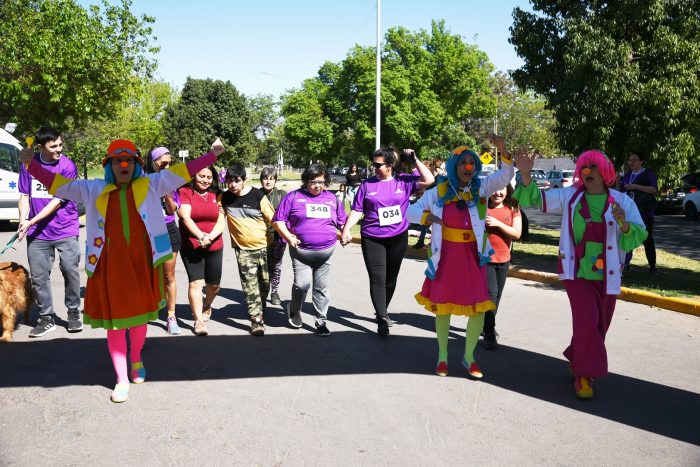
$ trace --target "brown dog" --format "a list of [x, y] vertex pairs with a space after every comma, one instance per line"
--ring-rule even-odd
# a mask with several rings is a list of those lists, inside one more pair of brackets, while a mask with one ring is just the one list
[[10, 342], [15, 328], [15, 321], [17, 313], [23, 313], [23, 320], [24, 324], [29, 324], [29, 308], [34, 301], [34, 294], [29, 275], [27, 269], [15, 262], [0, 262], [0, 316], [2, 320], [2, 335], [0, 338], [0, 342]]

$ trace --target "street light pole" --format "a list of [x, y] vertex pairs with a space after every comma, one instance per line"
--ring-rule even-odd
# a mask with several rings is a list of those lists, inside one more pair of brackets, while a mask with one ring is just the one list
[[376, 109], [375, 116], [376, 138], [375, 143], [375, 149], [379, 148], [381, 144], [381, 130], [380, 128], [381, 112], [380, 106], [381, 102], [381, 48], [380, 23], [381, 0], [377, 0], [376, 43], [376, 100], [375, 105]]

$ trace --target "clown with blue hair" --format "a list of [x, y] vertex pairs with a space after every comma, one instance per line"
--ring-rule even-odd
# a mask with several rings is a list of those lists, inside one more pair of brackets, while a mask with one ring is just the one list
[[[161, 206], [161, 198], [186, 183], [202, 168], [212, 164], [224, 151], [223, 145], [217, 138], [209, 152], [186, 164], [179, 164], [152, 174], [144, 174], [142, 169], [143, 161], [139, 150], [133, 142], [125, 139], [111, 141], [102, 163], [104, 170], [104, 179], [84, 180], [68, 178], [48, 170], [32, 158], [33, 154], [20, 153], [20, 158], [28, 167], [29, 173], [47, 187], [50, 194], [84, 204], [86, 211], [86, 248], [85, 267], [88, 278], [85, 292], [83, 321], [95, 328], [104, 328], [107, 332], [107, 343], [117, 381], [110, 398], [114, 403], [128, 400], [130, 381], [136, 384], [145, 382], [146, 372], [141, 356], [141, 351], [145, 342], [148, 322], [158, 318], [158, 313], [166, 304], [163, 281], [163, 264], [172, 257], [171, 245]], [[127, 352], [127, 330], [129, 335], [130, 352]], [[127, 357], [130, 361], [130, 372]]]
[[473, 378], [481, 379], [484, 375], [474, 359], [474, 351], [484, 324], [484, 312], [497, 308], [488, 294], [487, 265], [493, 252], [484, 229], [489, 195], [509, 184], [514, 174], [512, 160], [501, 137], [492, 136], [491, 140], [501, 154], [502, 168], [484, 179], [479, 177], [482, 166], [477, 154], [464, 145], [456, 148], [446, 163], [447, 175], [438, 177], [436, 186], [425, 193], [416, 203], [409, 207], [407, 214], [408, 222], [431, 225], [431, 246], [425, 280], [421, 291], [415, 295], [416, 300], [430, 312], [436, 314], [436, 328], [439, 352], [435, 373], [442, 377], [448, 374], [447, 351], [451, 315], [469, 316], [466, 335], [466, 345], [462, 364]]

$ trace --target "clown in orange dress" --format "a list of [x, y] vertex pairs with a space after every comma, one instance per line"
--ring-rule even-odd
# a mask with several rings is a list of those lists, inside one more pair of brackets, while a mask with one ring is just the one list
[[[86, 208], [86, 271], [88, 278], [85, 295], [84, 322], [95, 328], [107, 329], [108, 347], [117, 377], [117, 383], [111, 395], [111, 401], [122, 402], [128, 399], [129, 379], [136, 384], [145, 382], [146, 372], [141, 357], [141, 350], [145, 342], [147, 322], [158, 317], [158, 312], [166, 305], [162, 266], [172, 255], [169, 237], [162, 213], [160, 199], [189, 181], [201, 168], [211, 165], [224, 150], [218, 138], [208, 153], [186, 164], [180, 164], [154, 174], [145, 175], [142, 170], [143, 163], [138, 148], [129, 140], [115, 140], [109, 146], [103, 162], [105, 176], [103, 180], [72, 180], [47, 171], [30, 157], [29, 151], [22, 151], [20, 158], [28, 167], [30, 173], [49, 188], [49, 192], [63, 198], [83, 203]], [[131, 371], [128, 371], [126, 331], [129, 331]]]

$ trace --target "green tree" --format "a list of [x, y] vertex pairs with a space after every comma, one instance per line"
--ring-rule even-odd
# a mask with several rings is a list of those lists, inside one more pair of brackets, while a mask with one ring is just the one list
[[74, 0], [2, 0], [0, 6], [0, 121], [17, 121], [22, 132], [31, 133], [44, 124], [52, 124], [60, 128], [71, 126], [78, 127], [88, 120], [112, 114], [120, 105], [135, 78], [149, 77], [157, 66], [151, 57], [159, 50], [152, 45], [153, 37], [150, 25], [155, 20], [148, 16], [136, 17], [130, 12], [131, 0], [122, 0], [120, 5], [112, 5], [104, 0], [101, 7], [91, 5], [87, 11]]
[[586, 148], [597, 147], [605, 151], [620, 167], [630, 149], [648, 156], [649, 165], [663, 178], [674, 179], [683, 173], [700, 165], [697, 155], [700, 143], [700, 81], [697, 76], [700, 59], [700, 19], [697, 0], [647, 0], [639, 2], [603, 2], [596, 0], [532, 0], [534, 13], [515, 8], [510, 40], [526, 63], [512, 75], [519, 86], [533, 90], [545, 97], [557, 120], [556, 131], [563, 149], [576, 154]]
[[168, 83], [149, 80], [142, 80], [133, 84], [113, 114], [101, 119], [88, 122], [79, 129], [66, 129], [67, 143], [72, 158], [82, 167], [86, 169], [99, 166], [109, 143], [112, 139], [125, 138], [134, 141], [144, 154], [157, 144], [169, 144], [163, 134], [163, 118], [167, 108], [175, 103], [177, 95], [175, 91]]
[[226, 153], [221, 157], [222, 164], [227, 164], [233, 160], [243, 163], [254, 162], [255, 150], [251, 112], [246, 98], [228, 81], [188, 78], [181, 93], [179, 101], [166, 109], [163, 125], [165, 138], [172, 150], [189, 150], [191, 157], [207, 151], [214, 140], [219, 137], [226, 147]]
[[[412, 32], [400, 27], [390, 29], [386, 34], [382, 54], [381, 132], [383, 145], [394, 143], [397, 147], [436, 148], [445, 140], [446, 133], [454, 136], [454, 128], [466, 119], [491, 115], [495, 112], [495, 101], [490, 85], [490, 73], [494, 70], [485, 53], [447, 30], [444, 21], [434, 21], [430, 31]], [[349, 161], [366, 157], [375, 149], [375, 82], [376, 64], [374, 48], [354, 46], [340, 64], [326, 63], [319, 69], [318, 76], [304, 82], [302, 88], [283, 97], [282, 113], [286, 120], [285, 133], [299, 153], [310, 159], [320, 159], [330, 163], [340, 158]]]

